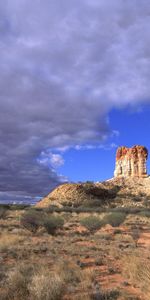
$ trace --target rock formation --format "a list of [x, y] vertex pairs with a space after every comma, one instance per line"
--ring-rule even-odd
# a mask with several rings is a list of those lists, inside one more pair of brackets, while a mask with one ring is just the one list
[[100, 183], [99, 184], [93, 183], [80, 183], [82, 184], [74, 183], [67, 183], [61, 185], [56, 188], [49, 194], [36, 204], [37, 207], [48, 207], [51, 203], [51, 205], [60, 206], [65, 206], [78, 207], [83, 205], [87, 206], [91, 204], [94, 205], [94, 202], [95, 203], [99, 204], [101, 201], [101, 206], [103, 202], [107, 202], [108, 199], [113, 199], [115, 198], [118, 191], [118, 188], [111, 183], [104, 185], [106, 184]]
[[148, 155], [148, 151], [145, 147], [141, 146], [135, 146], [131, 148], [123, 147], [119, 147], [116, 154], [116, 166], [114, 176], [116, 177], [103, 182], [79, 183], [66, 183], [59, 186], [52, 191], [40, 201], [36, 205], [36, 207], [49, 207], [53, 212], [57, 208], [61, 209], [65, 208], [67, 212], [68, 209], [81, 207], [83, 210], [87, 208], [103, 208], [128, 207], [146, 207], [150, 208], [150, 176], [147, 175], [146, 163]]
[[143, 177], [147, 177], [147, 170], [146, 163], [148, 155], [148, 150], [145, 148], [147, 147], [136, 145], [138, 146], [134, 146], [131, 148], [124, 147], [120, 147], [117, 149], [116, 158], [116, 165], [114, 175], [116, 177], [137, 177], [141, 178]]

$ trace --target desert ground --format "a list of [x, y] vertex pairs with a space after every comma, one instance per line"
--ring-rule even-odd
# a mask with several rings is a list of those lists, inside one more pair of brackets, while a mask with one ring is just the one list
[[21, 207], [15, 206], [1, 206], [0, 211], [0, 288], [1, 300], [7, 299], [16, 300], [34, 299], [43, 300], [54, 300], [58, 299], [68, 300], [97, 299], [112, 300], [116, 299], [121, 300], [150, 300], [150, 210], [141, 208], [128, 209], [122, 208], [116, 210], [115, 208], [99, 211], [93, 208], [88, 209], [78, 208], [60, 208], [56, 210], [48, 208], [28, 207]]

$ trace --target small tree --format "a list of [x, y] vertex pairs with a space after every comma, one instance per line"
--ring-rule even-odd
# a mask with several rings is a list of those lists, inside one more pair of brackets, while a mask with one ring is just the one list
[[32, 232], [33, 233], [35, 233], [42, 224], [43, 217], [41, 213], [37, 211], [32, 210], [28, 210], [30, 211], [25, 212], [22, 216], [20, 220], [21, 225], [26, 229]]

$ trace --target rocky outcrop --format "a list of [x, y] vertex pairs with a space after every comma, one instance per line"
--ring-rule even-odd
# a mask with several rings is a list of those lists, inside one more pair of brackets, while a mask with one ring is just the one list
[[146, 163], [148, 155], [148, 150], [145, 148], [147, 147], [136, 145], [138, 146], [134, 146], [131, 148], [124, 147], [120, 147], [117, 149], [116, 158], [116, 165], [114, 175], [116, 177], [137, 177], [141, 178], [143, 177], [147, 177], [147, 170]]
[[113, 178], [104, 182], [98, 183], [90, 183], [74, 184], [72, 183], [64, 184], [56, 188], [50, 193], [35, 205], [37, 206], [35, 207], [44, 208], [56, 207], [61, 208], [69, 207], [80, 208], [106, 208], [129, 207], [127, 208], [136, 207], [150, 208], [150, 176], [145, 178], [135, 177], [125, 177], [119, 177]]
[[95, 204], [99, 206], [102, 205], [107, 202], [108, 199], [114, 199], [118, 191], [118, 188], [111, 183], [104, 185], [106, 184], [100, 183], [99, 184], [93, 183], [83, 183], [79, 184], [71, 183], [66, 183], [68, 184], [63, 184], [54, 189], [54, 190], [35, 205], [38, 207], [47, 207], [51, 205], [58, 206], [69, 206], [73, 207], [86, 206], [95, 205]]

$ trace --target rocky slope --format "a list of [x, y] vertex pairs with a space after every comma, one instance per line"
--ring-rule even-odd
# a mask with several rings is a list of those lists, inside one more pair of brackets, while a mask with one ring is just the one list
[[36, 204], [37, 207], [48, 207], [51, 205], [61, 206], [84, 207], [150, 207], [150, 175], [146, 178], [114, 178], [101, 183], [89, 183], [75, 184], [69, 183], [61, 185], [58, 187]]

